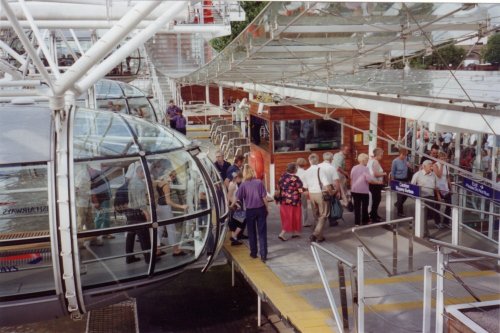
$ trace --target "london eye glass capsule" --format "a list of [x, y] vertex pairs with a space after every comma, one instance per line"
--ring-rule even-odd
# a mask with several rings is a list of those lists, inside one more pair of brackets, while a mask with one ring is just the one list
[[[95, 308], [120, 301], [144, 289], [155, 286], [201, 260], [205, 265], [207, 253], [216, 253], [222, 242], [220, 223], [227, 213], [225, 189], [212, 164], [183, 136], [160, 125], [129, 115], [78, 108], [73, 108], [66, 112], [65, 131], [58, 130], [51, 109], [41, 106], [9, 106], [0, 106], [0, 136], [2, 141], [0, 152], [0, 325], [48, 319], [69, 314], [83, 313]], [[67, 169], [59, 163], [58, 154], [66, 155]], [[57, 145], [58, 140], [67, 140], [67, 153]], [[69, 208], [66, 216], [60, 208], [67, 204]], [[61, 194], [67, 191], [69, 201]]]

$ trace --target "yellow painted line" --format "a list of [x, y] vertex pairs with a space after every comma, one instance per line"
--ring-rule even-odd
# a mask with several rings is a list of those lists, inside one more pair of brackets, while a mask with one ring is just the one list
[[254, 259], [249, 256], [249, 249], [245, 246], [231, 247], [229, 242], [226, 242], [224, 247], [227, 253], [230, 255], [241, 272], [251, 283], [257, 290], [260, 295], [268, 300], [280, 311], [281, 315], [291, 323], [301, 332], [316, 333], [335, 332], [335, 329], [328, 325], [327, 321], [331, 321], [331, 313], [325, 313], [320, 309], [315, 308], [297, 292], [290, 291], [287, 287], [272, 270], [258, 259]]
[[[423, 282], [423, 274], [419, 275], [405, 276], [400, 276], [365, 280], [365, 285], [378, 285], [385, 284], [402, 283], [406, 283]], [[494, 271], [488, 270], [486, 271], [470, 271], [458, 273], [457, 275], [462, 278], [471, 277], [482, 277], [498, 275], [500, 278], [500, 274]], [[307, 284], [291, 285], [287, 287], [289, 291], [299, 291], [315, 289], [322, 289], [323, 285], [320, 283], [316, 283], [312, 284]], [[336, 281], [333, 281], [329, 284], [331, 288], [338, 288], [340, 284]], [[452, 275], [448, 273], [444, 276], [448, 279], [453, 279]], [[350, 281], [346, 281], [346, 286], [350, 286]], [[435, 280], [435, 276], [433, 276], [433, 280]]]
[[[380, 313], [383, 312], [399, 312], [411, 310], [418, 310], [423, 308], [423, 301], [414, 301], [410, 302], [393, 303], [379, 304], [370, 304], [369, 306], [365, 306], [365, 313], [372, 312]], [[445, 298], [445, 305], [452, 305], [468, 303], [474, 303], [477, 301], [471, 296], [465, 296], [467, 297], [449, 298]], [[490, 294], [488, 295], [480, 295], [479, 298], [483, 301], [491, 301], [500, 299], [500, 294]], [[326, 315], [331, 315], [331, 309], [327, 308], [323, 308], [321, 311]], [[434, 299], [432, 299], [432, 306], [435, 306], [436, 304]], [[347, 312], [351, 313], [352, 309], [353, 308], [349, 307]]]

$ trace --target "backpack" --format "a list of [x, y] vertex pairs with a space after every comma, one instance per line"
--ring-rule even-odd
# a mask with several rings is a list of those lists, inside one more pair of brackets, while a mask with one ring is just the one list
[[341, 203], [339, 199], [338, 199], [334, 196], [331, 201], [331, 205], [330, 218], [333, 220], [343, 219], [343, 208]]

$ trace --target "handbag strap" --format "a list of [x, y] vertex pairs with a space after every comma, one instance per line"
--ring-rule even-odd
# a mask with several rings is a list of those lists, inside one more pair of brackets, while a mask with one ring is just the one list
[[317, 175], [318, 179], [321, 192], [323, 189], [323, 185], [320, 178], [320, 169], [318, 166]]

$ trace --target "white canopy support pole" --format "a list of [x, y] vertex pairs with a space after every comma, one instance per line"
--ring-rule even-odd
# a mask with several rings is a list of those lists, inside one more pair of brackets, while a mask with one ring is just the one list
[[79, 60], [73, 49], [68, 42], [64, 34], [61, 30], [57, 30], [62, 40], [68, 49], [69, 53], [70, 53], [74, 60], [75, 61]]
[[22, 9], [24, 14], [30, 25], [31, 30], [32, 30], [40, 48], [44, 55], [47, 60], [52, 72], [56, 78], [60, 78], [60, 73], [57, 65], [51, 57], [44, 40], [33, 18], [24, 1], [25, 0], [19, 0], [19, 3]]
[[444, 278], [445, 270], [444, 255], [443, 250], [439, 245], [437, 248], [437, 256], [436, 279], [436, 317], [435, 332], [439, 333], [443, 333], [444, 319]]
[[221, 86], [218, 87], [219, 91], [219, 107], [222, 108], [223, 108], [224, 104], [223, 87]]
[[206, 85], [205, 87], [205, 91], [206, 101], [205, 101], [208, 106], [210, 103], [210, 92], [209, 85]]
[[41, 75], [47, 83], [53, 92], [54, 92], [53, 84], [50, 76], [42, 62], [38, 56], [35, 49], [34, 49], [29, 40], [25, 34], [23, 28], [19, 25], [17, 20], [7, 0], [0, 0], [5, 12], [5, 14], [11, 23], [13, 30], [14, 30], [29, 56], [31, 57], [33, 62], [39, 71]]
[[78, 49], [80, 54], [83, 55], [84, 53], [83, 49], [80, 44], [78, 39], [73, 29], [69, 29], [70, 32], [72, 36], [73, 40], [75, 43]]
[[103, 77], [124, 59], [142, 45], [166, 24], [170, 21], [184, 8], [187, 3], [186, 1], [169, 2], [168, 10], [149, 26], [138, 33], [131, 39], [89, 72], [87, 76], [79, 81], [75, 86], [75, 88], [78, 92], [82, 93], [97, 81]]
[[431, 333], [431, 327], [432, 305], [432, 266], [424, 266], [424, 279], [423, 302], [423, 320], [422, 333]]
[[22, 65], [26, 64], [26, 59], [24, 58], [11, 48], [11, 47], [1, 40], [0, 41], [0, 48], [4, 50], [6, 52]]
[[[98, 62], [107, 55], [110, 50], [111, 50], [136, 27], [138, 23], [153, 11], [162, 1], [147, 1], [140, 2], [124, 15], [120, 21], [102, 37], [55, 82], [54, 87], [56, 94], [62, 94], [71, 87], [80, 79]], [[86, 90], [84, 88], [80, 93]], [[6, 3], [6, 0], [1, 1]]]
[[374, 112], [370, 112], [370, 125], [369, 123], [370, 137], [368, 151], [368, 156], [372, 156], [373, 151], [376, 147], [377, 149], [378, 123], [378, 113]]

